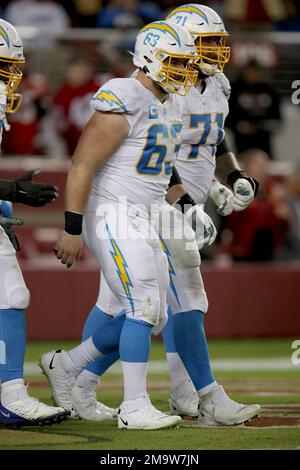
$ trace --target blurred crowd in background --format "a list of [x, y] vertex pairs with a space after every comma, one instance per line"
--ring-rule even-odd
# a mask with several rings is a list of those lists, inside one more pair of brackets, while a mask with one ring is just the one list
[[[129, 0], [64, 0], [60, 1], [50, 0], [1, 0], [2, 13], [7, 20], [16, 25], [45, 27], [59, 30], [70, 26], [77, 27], [98, 27], [111, 28], [128, 27], [139, 28], [144, 24], [165, 17], [169, 10], [183, 3], [182, 1], [172, 0], [149, 1]], [[205, 4], [217, 10], [224, 20], [238, 23], [256, 28], [260, 27], [285, 31], [300, 31], [300, 6], [298, 0], [205, 0]]]
[[[300, 76], [300, 39], [291, 45], [285, 41], [280, 45], [255, 39], [257, 34], [279, 31], [283, 34], [300, 31], [300, 2], [295, 0], [207, 0], [202, 2], [218, 11], [234, 38], [244, 38], [232, 42], [232, 62], [225, 71], [231, 80], [232, 88], [230, 103], [231, 111], [226, 123], [228, 138], [243, 168], [261, 183], [258, 196], [253, 204], [243, 212], [234, 214], [225, 219], [218, 216], [211, 204], [207, 207], [219, 229], [219, 242], [203, 254], [206, 259], [247, 261], [292, 260], [300, 259], [300, 151], [297, 144], [292, 145], [299, 135], [300, 107], [291, 103], [291, 83]], [[27, 61], [24, 71], [24, 78], [18, 90], [23, 94], [23, 104], [16, 114], [9, 116], [11, 131], [4, 134], [2, 155], [4, 159], [17, 155], [25, 158], [34, 155], [49, 159], [68, 159], [73, 153], [80, 135], [91, 114], [90, 98], [104, 82], [113, 77], [126, 77], [133, 71], [128, 49], [132, 49], [136, 32], [144, 24], [164, 18], [169, 11], [184, 2], [171, 0], [151, 1], [125, 0], [66, 0], [62, 1], [36, 0], [1, 0], [0, 16], [26, 31], [24, 42]], [[110, 28], [124, 34], [112, 42], [105, 41], [102, 28]], [[282, 129], [286, 129], [286, 135], [281, 144], [275, 140]], [[93, 35], [77, 33], [78, 28], [92, 28]], [[66, 32], [76, 30], [75, 36]], [[107, 32], [107, 39], [113, 36]], [[95, 35], [99, 29], [99, 39]], [[294, 128], [294, 135], [289, 137]]]

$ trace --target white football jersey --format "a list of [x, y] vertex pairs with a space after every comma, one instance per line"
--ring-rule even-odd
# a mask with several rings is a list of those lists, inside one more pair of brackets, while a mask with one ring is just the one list
[[169, 99], [162, 103], [146, 88], [136, 79], [132, 78], [119, 78], [108, 81], [94, 96], [92, 100], [92, 106], [95, 111], [106, 111], [120, 113], [126, 118], [130, 126], [130, 132], [119, 148], [102, 168], [95, 172], [88, 205], [88, 210], [95, 210], [100, 202], [116, 201], [120, 197], [126, 197], [129, 204], [143, 204], [149, 211], [150, 203], [163, 203], [180, 143], [182, 123], [179, 98], [177, 95], [170, 94]]
[[[2, 226], [0, 226], [0, 309], [23, 309], [28, 307], [29, 303], [30, 295], [25, 283], [16, 257], [16, 253], [14, 248]], [[0, 146], [1, 148], [2, 133], [4, 125], [7, 97], [4, 93], [1, 93], [2, 84], [0, 81]]]
[[[5, 114], [6, 104], [6, 96], [0, 92], [0, 147], [1, 147], [2, 139], [2, 135], [4, 123]], [[0, 227], [0, 254], [1, 252], [1, 248], [2, 242], [3, 241], [7, 238], [5, 233], [2, 227]]]
[[2, 93], [1, 92], [1, 86], [2, 82], [0, 80], [0, 145], [1, 147], [2, 139], [2, 134], [4, 125], [5, 113], [6, 108], [6, 104], [7, 96]]
[[177, 157], [176, 166], [184, 185], [197, 204], [204, 204], [207, 198], [213, 179], [216, 164], [215, 157], [217, 146], [224, 139], [224, 123], [229, 111], [228, 100], [230, 96], [230, 85], [228, 80], [224, 74], [217, 74], [205, 80], [206, 88], [201, 95], [201, 88], [192, 88], [186, 97], [178, 97], [182, 102], [183, 116], [182, 143]]

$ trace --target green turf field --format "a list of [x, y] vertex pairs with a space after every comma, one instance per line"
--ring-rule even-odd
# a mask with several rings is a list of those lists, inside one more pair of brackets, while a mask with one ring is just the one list
[[[194, 428], [192, 421], [183, 421], [182, 426], [177, 429], [154, 431], [129, 431], [117, 429], [116, 421], [96, 423], [77, 420], [71, 420], [51, 427], [33, 428], [17, 431], [0, 430], [0, 449], [96, 449], [100, 450], [125, 449], [162, 450], [241, 449], [300, 449], [300, 366], [292, 365], [290, 358], [293, 351], [291, 345], [295, 338], [272, 340], [211, 340], [209, 344], [216, 377], [233, 399], [246, 403], [260, 403], [263, 408], [262, 416], [247, 427], [208, 429]], [[169, 380], [165, 365], [163, 347], [159, 341], [152, 344], [151, 365], [149, 376], [149, 390], [153, 404], [163, 411], [168, 411], [168, 398]], [[50, 391], [36, 365], [42, 352], [59, 347], [70, 348], [72, 343], [29, 343], [26, 357], [26, 376], [30, 384], [31, 394], [42, 399], [48, 403], [52, 403]], [[107, 405], [117, 407], [122, 398], [122, 379], [118, 365], [103, 378], [98, 397]]]

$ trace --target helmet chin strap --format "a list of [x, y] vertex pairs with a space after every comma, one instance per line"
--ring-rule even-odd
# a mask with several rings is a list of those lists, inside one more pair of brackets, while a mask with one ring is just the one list
[[[149, 77], [151, 80], [156, 89], [161, 93], [165, 94], [165, 95], [169, 94], [159, 83], [155, 81], [150, 77]], [[148, 76], [149, 70], [146, 65], [140, 70], [147, 76]]]
[[210, 76], [205, 73], [200, 69], [198, 69], [198, 79], [205, 80], [209, 78], [209, 77]]
[[146, 76], [149, 72], [149, 70], [147, 66], [145, 66], [141, 69], [142, 71]]
[[153, 84], [159, 92], [164, 94], [167, 95], [170, 93], [164, 89], [162, 85], [152, 79], [151, 79]]
[[198, 78], [202, 79], [203, 80], [204, 80], [210, 77], [216, 73], [218, 72], [212, 73], [211, 74], [206, 72], [207, 71], [203, 71], [199, 66], [198, 71]]

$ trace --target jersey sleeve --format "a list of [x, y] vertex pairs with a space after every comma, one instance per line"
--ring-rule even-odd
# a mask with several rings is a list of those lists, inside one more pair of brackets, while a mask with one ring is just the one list
[[129, 123], [131, 131], [137, 118], [138, 110], [138, 101], [134, 84], [134, 80], [121, 78], [122, 79], [114, 79], [110, 80], [97, 91], [92, 98], [91, 104], [94, 111], [111, 112], [119, 114], [123, 114]]
[[231, 86], [229, 81], [226, 76], [222, 73], [218, 74], [215, 74], [218, 84], [220, 87], [225, 97], [229, 100], [231, 93]]

